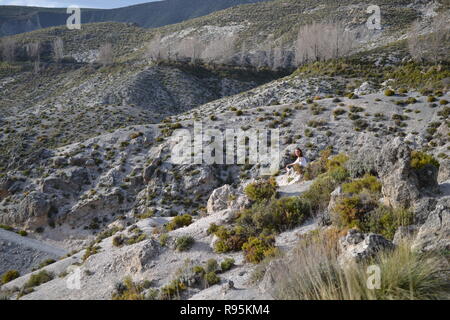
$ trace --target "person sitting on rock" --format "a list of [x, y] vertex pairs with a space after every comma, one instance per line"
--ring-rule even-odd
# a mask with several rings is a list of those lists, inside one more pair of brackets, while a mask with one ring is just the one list
[[303, 154], [302, 150], [300, 148], [296, 148], [294, 153], [297, 158], [294, 163], [289, 164], [286, 166], [287, 174], [290, 175], [293, 173], [296, 168], [304, 169], [307, 165], [307, 161]]

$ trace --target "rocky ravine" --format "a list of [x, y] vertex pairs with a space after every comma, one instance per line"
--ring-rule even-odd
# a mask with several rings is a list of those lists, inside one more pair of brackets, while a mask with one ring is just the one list
[[[291, 150], [295, 146], [302, 146], [310, 160], [317, 158], [320, 150], [332, 144], [335, 152], [346, 152], [365, 166], [373, 166], [383, 185], [384, 201], [393, 205], [406, 204], [411, 205], [417, 217], [415, 248], [422, 250], [448, 248], [449, 223], [448, 160], [443, 160], [439, 172], [425, 173], [426, 179], [411, 176], [408, 156], [411, 150], [428, 145], [428, 128], [425, 123], [440, 123], [433, 137], [436, 147], [430, 150], [434, 154], [448, 153], [448, 128], [445, 124], [445, 106], [431, 108], [418, 93], [412, 92], [403, 97], [386, 97], [381, 93], [362, 94], [358, 99], [338, 98], [319, 99], [314, 102], [285, 100], [283, 105], [265, 106], [259, 97], [267, 94], [263, 87], [256, 89], [255, 101], [248, 100], [250, 108], [230, 109], [228, 100], [200, 107], [196, 112], [175, 117], [161, 125], [133, 126], [55, 150], [31, 167], [32, 175], [28, 177], [12, 172], [2, 179], [2, 223], [33, 230], [42, 229], [34, 237], [71, 249], [84, 248], [95, 236], [96, 230], [116, 228], [123, 229], [114, 236], [133, 237], [138, 229], [147, 236], [147, 240], [117, 248], [112, 243], [113, 236], [98, 237], [99, 252], [83, 260], [84, 250], [47, 267], [51, 271], [62, 276], [35, 288], [33, 292], [22, 297], [26, 299], [110, 299], [116, 283], [129, 274], [136, 280], [151, 280], [151, 289], [164, 286], [181, 273], [189, 279], [191, 266], [203, 264], [212, 258], [222, 261], [229, 256], [235, 259], [237, 267], [221, 275], [223, 286], [189, 288], [183, 297], [195, 299], [214, 298], [254, 299], [272, 297], [266, 288], [272, 274], [268, 272], [260, 287], [250, 280], [255, 266], [244, 262], [242, 253], [216, 254], [211, 247], [213, 236], [205, 233], [210, 224], [226, 225], [242, 207], [247, 206], [248, 200], [242, 191], [243, 186], [260, 175], [258, 167], [243, 168], [236, 165], [173, 165], [168, 161], [173, 143], [168, 137], [174, 129], [182, 127], [191, 130], [196, 114], [202, 114], [205, 127], [218, 128], [267, 128], [268, 121], [281, 129], [282, 150]], [[194, 213], [194, 222], [189, 226], [168, 232], [169, 239], [165, 247], [157, 240], [160, 227], [172, 219], [173, 214]], [[320, 227], [314, 220], [298, 228], [278, 235], [276, 245], [286, 252], [293, 248], [299, 235]], [[364, 240], [358, 248], [342, 245], [349, 255], [376, 247], [378, 242], [374, 237], [357, 236]], [[197, 240], [191, 250], [184, 252], [175, 251], [175, 239], [188, 234]], [[80, 265], [81, 291], [67, 288], [66, 271], [73, 272]], [[310, 181], [297, 185], [284, 186], [280, 190], [282, 196], [297, 195], [309, 188]], [[26, 275], [3, 286], [2, 290], [22, 286], [30, 275]], [[415, 96], [418, 101], [406, 107], [396, 105], [394, 101]], [[267, 87], [278, 86], [277, 94], [283, 95], [285, 86], [282, 80]], [[45, 168], [41, 176], [34, 173], [37, 168]], [[401, 229], [397, 238], [410, 231]], [[336, 109], [344, 109], [344, 113], [337, 116]], [[282, 167], [289, 158], [283, 157]], [[231, 280], [237, 290], [226, 280]]]

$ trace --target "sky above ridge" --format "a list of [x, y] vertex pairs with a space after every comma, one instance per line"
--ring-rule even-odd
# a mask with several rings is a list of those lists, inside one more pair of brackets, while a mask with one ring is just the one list
[[114, 8], [123, 7], [136, 4], [149, 2], [156, 1], [154, 0], [0, 0], [0, 5], [10, 5], [25, 6], [48, 7], [60, 7], [64, 8], [73, 5], [78, 5], [79, 7], [90, 8]]

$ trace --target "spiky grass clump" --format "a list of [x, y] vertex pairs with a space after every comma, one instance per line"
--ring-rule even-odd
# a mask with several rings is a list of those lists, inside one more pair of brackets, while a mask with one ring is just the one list
[[[331, 240], [323, 235], [318, 235], [316, 239], [302, 240], [296, 249], [293, 260], [273, 273], [281, 275], [275, 282], [274, 294], [277, 299], [309, 300], [409, 300], [450, 299], [450, 286], [448, 280], [448, 274], [444, 274], [445, 266], [441, 258], [433, 254], [423, 254], [411, 251], [409, 243], [403, 243], [393, 251], [380, 253], [374, 260], [356, 265], [349, 265], [342, 269], [338, 262], [338, 251], [335, 245], [335, 240]], [[370, 280], [367, 272], [370, 265], [377, 265], [380, 269], [380, 289], [371, 289], [367, 285]]]

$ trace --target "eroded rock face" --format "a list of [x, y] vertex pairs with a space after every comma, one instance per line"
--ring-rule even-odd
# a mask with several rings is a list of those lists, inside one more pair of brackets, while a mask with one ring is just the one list
[[21, 201], [16, 212], [11, 212], [1, 218], [4, 224], [23, 225], [27, 229], [35, 229], [42, 226], [46, 226], [48, 223], [48, 215], [51, 209], [51, 205], [47, 198], [45, 194], [38, 192], [31, 192]]
[[152, 239], [142, 242], [142, 245], [139, 244], [132, 249], [127, 256], [126, 259], [129, 263], [128, 270], [133, 273], [146, 271], [150, 266], [151, 261], [159, 254], [159, 250], [160, 246], [158, 242]]
[[417, 227], [414, 225], [410, 225], [412, 226], [400, 226], [397, 230], [394, 236], [393, 242], [395, 245], [399, 245], [402, 241], [407, 241], [411, 239], [414, 235], [417, 230]]
[[7, 176], [0, 179], [0, 201], [4, 198], [22, 189], [22, 182], [21, 180], [14, 177]]
[[376, 169], [382, 184], [382, 192], [385, 204], [389, 205], [395, 208], [402, 207], [410, 207], [420, 196], [419, 185], [419, 181], [416, 174], [413, 171], [410, 165], [411, 157], [411, 151], [409, 147], [398, 138], [397, 138], [383, 147], [376, 161]]
[[393, 249], [395, 246], [392, 242], [377, 234], [370, 233], [368, 234], [364, 234], [355, 229], [350, 229], [347, 235], [339, 240], [339, 244], [341, 251], [338, 261], [341, 266], [345, 266], [352, 263], [358, 263], [374, 256], [381, 251]]
[[412, 247], [413, 249], [422, 251], [445, 250], [450, 250], [450, 197], [447, 196], [438, 200], [435, 208], [428, 216], [427, 220], [420, 228]]
[[442, 159], [444, 160], [439, 160], [440, 164], [440, 166], [438, 174], [438, 183], [442, 183], [446, 181], [450, 180], [450, 159]]
[[272, 295], [276, 294], [274, 291], [275, 285], [280, 278], [280, 275], [283, 274], [283, 270], [287, 271], [287, 263], [280, 259], [270, 261], [267, 267], [263, 278], [259, 284], [259, 289], [263, 292]]
[[225, 185], [215, 190], [214, 190], [208, 200], [207, 205], [207, 212], [210, 214], [217, 211], [223, 210], [228, 208], [229, 201], [231, 200], [232, 196], [234, 193], [232, 187], [229, 185]]

